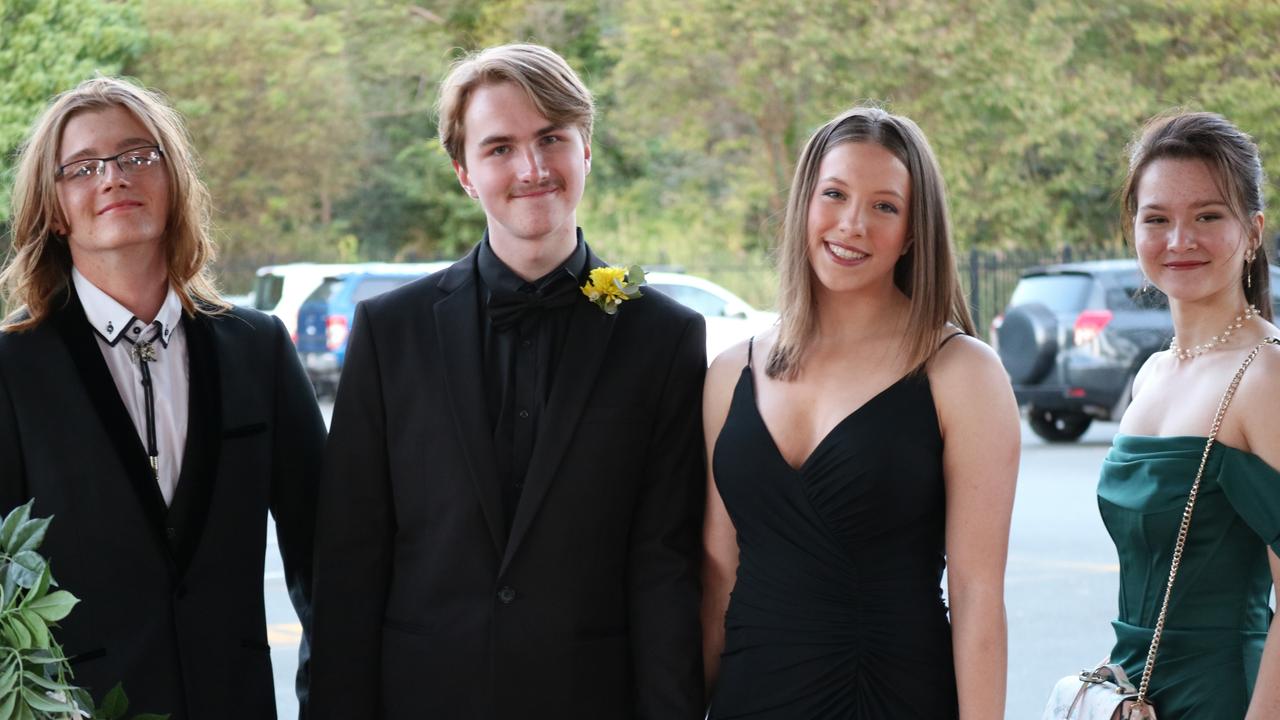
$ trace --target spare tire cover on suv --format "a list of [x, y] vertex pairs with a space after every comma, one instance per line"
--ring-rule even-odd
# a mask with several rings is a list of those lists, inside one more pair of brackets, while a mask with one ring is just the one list
[[1040, 303], [1029, 303], [1012, 309], [1006, 314], [999, 330], [999, 352], [1002, 362], [1012, 381], [1017, 384], [1031, 384], [1041, 381], [1054, 365], [1058, 348], [1057, 335], [1057, 318], [1049, 308]]

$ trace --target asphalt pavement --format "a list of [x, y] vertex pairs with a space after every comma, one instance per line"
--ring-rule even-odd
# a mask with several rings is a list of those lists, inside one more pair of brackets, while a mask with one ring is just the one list
[[[1009, 633], [1008, 720], [1038, 720], [1051, 686], [1061, 677], [1095, 663], [1107, 654], [1113, 641], [1109, 621], [1115, 616], [1118, 575], [1116, 555], [1097, 512], [1095, 489], [1098, 470], [1116, 430], [1115, 423], [1096, 423], [1078, 444], [1048, 445], [1032, 434], [1024, 424], [1022, 458], [1012, 524], [1006, 590]], [[265, 586], [279, 716], [286, 720], [298, 716], [293, 684], [300, 628], [288, 598], [272, 528], [268, 547]], [[331, 407], [323, 405], [327, 420]]]

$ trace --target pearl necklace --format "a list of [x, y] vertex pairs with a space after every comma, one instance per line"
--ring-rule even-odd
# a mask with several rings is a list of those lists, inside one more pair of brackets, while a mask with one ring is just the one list
[[1171, 340], [1170, 350], [1178, 360], [1189, 360], [1200, 356], [1220, 345], [1226, 344], [1234, 331], [1239, 329], [1249, 320], [1259, 314], [1255, 306], [1249, 305], [1243, 314], [1236, 317], [1221, 335], [1212, 337], [1208, 342], [1189, 348], [1184, 348], [1180, 346], [1176, 337]]

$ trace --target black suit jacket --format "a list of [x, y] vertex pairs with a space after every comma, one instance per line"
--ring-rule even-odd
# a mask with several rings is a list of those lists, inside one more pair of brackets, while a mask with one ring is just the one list
[[[41, 551], [50, 561], [55, 580], [82, 600], [54, 634], [72, 659], [76, 682], [99, 698], [119, 681], [130, 699], [130, 712], [170, 713], [173, 720], [276, 718], [263, 595], [263, 573], [268, 507], [274, 515], [290, 593], [305, 627], [308, 623], [315, 499], [325, 431], [313, 394], [282, 324], [258, 312], [238, 308], [220, 316], [183, 317], [189, 348], [190, 402], [186, 451], [174, 499], [166, 508], [134, 426], [118, 394], [78, 298], [69, 291], [49, 319], [27, 332], [0, 334], [0, 509], [6, 512], [34, 496], [33, 515], [54, 516]], [[306, 642], [304, 637], [298, 687], [305, 696]]]
[[573, 307], [566, 347], [554, 378], [509, 536], [505, 528], [485, 398], [474, 252], [446, 270], [359, 305], [335, 408], [321, 492], [316, 574], [311, 718], [645, 718], [671, 720], [702, 718], [698, 567], [705, 476], [700, 416], [701, 385], [706, 368], [703, 318], [653, 290], [609, 316], [584, 297]]

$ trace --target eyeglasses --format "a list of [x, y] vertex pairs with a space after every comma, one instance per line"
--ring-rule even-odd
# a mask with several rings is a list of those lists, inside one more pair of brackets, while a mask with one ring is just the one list
[[125, 176], [135, 176], [146, 172], [160, 164], [165, 153], [157, 146], [146, 146], [128, 150], [111, 157], [82, 159], [60, 166], [54, 177], [75, 183], [82, 183], [105, 174], [107, 163], [113, 161]]

